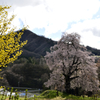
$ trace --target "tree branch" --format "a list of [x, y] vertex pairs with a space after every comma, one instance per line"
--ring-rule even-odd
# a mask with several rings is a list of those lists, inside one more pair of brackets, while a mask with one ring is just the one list
[[74, 69], [70, 74], [72, 75], [75, 71], [81, 70], [79, 67], [78, 69]]
[[70, 81], [74, 79], [79, 77], [80, 76], [77, 76], [70, 78]]

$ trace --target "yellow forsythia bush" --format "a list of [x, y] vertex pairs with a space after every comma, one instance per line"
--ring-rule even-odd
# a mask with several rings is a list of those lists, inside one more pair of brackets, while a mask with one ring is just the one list
[[4, 6], [0, 5], [0, 69], [3, 67], [7, 67], [7, 64], [11, 63], [9, 62], [14, 62], [18, 57], [19, 56], [20, 56], [22, 52], [23, 51], [18, 49], [21, 49], [27, 42], [27, 40], [22, 42], [20, 41], [21, 35], [22, 35], [24, 30], [26, 29], [24, 28], [23, 27], [23, 31], [18, 33], [13, 31], [15, 30], [14, 29], [16, 28], [11, 28], [11, 22], [14, 18], [14, 16], [13, 14], [11, 18], [8, 18], [8, 14], [7, 9], [11, 8], [9, 7], [11, 6]]

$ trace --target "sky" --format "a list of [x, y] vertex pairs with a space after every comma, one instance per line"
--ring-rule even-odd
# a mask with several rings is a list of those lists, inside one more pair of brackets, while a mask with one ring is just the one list
[[100, 49], [100, 0], [0, 0], [0, 4], [3, 5], [8, 5], [12, 7], [8, 10], [9, 18], [12, 14], [16, 15], [12, 23], [12, 25], [16, 26], [16, 30], [20, 29], [24, 26], [28, 25], [29, 27], [28, 29], [37, 34], [37, 35], [44, 36], [53, 40], [58, 41], [61, 37], [63, 33], [64, 32], [71, 33], [75, 32], [79, 34], [81, 37], [81, 44], [85, 45], [86, 46], [90, 46], [95, 48]]

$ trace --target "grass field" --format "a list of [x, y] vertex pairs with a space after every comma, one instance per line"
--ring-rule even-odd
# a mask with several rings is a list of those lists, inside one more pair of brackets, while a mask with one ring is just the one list
[[58, 92], [58, 97], [57, 95], [57, 91], [55, 90], [47, 90], [45, 91], [38, 96], [34, 95], [34, 97], [28, 98], [23, 97], [19, 97], [18, 99], [17, 98], [15, 99], [12, 95], [11, 99], [9, 99], [9, 95], [8, 97], [3, 95], [0, 95], [0, 100], [95, 100], [100, 100], [99, 94], [97, 98], [97, 96], [93, 97], [95, 96], [91, 97], [89, 97], [85, 95], [84, 97], [82, 96], [69, 95], [61, 92]]
[[85, 95], [84, 97], [82, 96], [68, 95], [64, 93], [58, 92], [58, 97], [57, 95], [57, 91], [53, 90], [47, 90], [43, 92], [43, 93], [38, 96], [32, 97], [34, 98], [30, 98], [27, 100], [100, 100], [100, 98], [97, 98], [97, 96], [93, 97], [95, 96], [92, 97], [89, 97]]

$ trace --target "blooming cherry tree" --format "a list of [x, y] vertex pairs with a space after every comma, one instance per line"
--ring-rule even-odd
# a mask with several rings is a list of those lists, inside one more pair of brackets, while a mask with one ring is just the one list
[[80, 87], [84, 90], [89, 91], [97, 90], [99, 85], [99, 82], [97, 78], [97, 71], [96, 73], [97, 68], [95, 62], [94, 57], [90, 56], [91, 53], [87, 51], [85, 47], [81, 45], [80, 44], [80, 35], [76, 34], [77, 33], [67, 34], [65, 33], [62, 37], [57, 43], [57, 44], [50, 48], [50, 51], [52, 52], [47, 52], [46, 56], [45, 57], [46, 62], [50, 70], [52, 70], [52, 73], [50, 75], [50, 79], [46, 82], [44, 83], [46, 87], [50, 87], [54, 89], [55, 87], [58, 90], [66, 91], [68, 94], [70, 89], [75, 89], [76, 87]]

